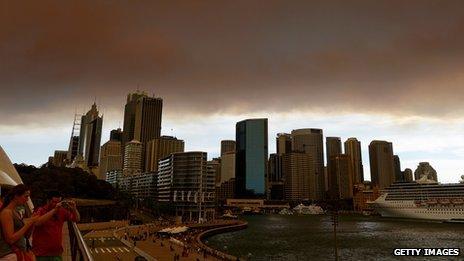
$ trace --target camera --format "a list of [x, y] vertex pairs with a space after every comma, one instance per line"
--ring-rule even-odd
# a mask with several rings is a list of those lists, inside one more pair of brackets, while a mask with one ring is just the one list
[[72, 201], [70, 200], [64, 200], [60, 202], [62, 207], [67, 209], [71, 209], [72, 207]]

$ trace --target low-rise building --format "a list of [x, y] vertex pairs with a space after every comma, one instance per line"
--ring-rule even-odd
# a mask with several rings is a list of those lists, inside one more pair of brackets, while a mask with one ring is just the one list
[[367, 203], [376, 200], [380, 195], [379, 189], [377, 186], [373, 186], [369, 183], [367, 182], [363, 182], [365, 183], [361, 183], [354, 185], [354, 189], [353, 202], [354, 210], [359, 212], [366, 211], [370, 211], [374, 210], [372, 206]]

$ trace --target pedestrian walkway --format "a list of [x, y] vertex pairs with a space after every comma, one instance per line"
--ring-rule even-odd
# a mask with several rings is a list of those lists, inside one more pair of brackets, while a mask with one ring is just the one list
[[92, 254], [111, 253], [129, 253], [132, 251], [126, 247], [102, 247], [98, 248], [90, 249], [90, 251]]
[[137, 247], [158, 260], [174, 260], [174, 256], [177, 254], [180, 258], [177, 260], [188, 261], [194, 261], [201, 260], [215, 261], [220, 260], [209, 255], [205, 257], [202, 252], [198, 253], [195, 249], [191, 248], [190, 249], [188, 256], [182, 256], [183, 248], [181, 246], [174, 244], [167, 239], [155, 239], [154, 243], [151, 237], [146, 240], [137, 242]]
[[111, 260], [128, 261], [132, 261], [139, 255], [130, 248], [126, 246], [118, 239], [113, 236], [112, 230], [104, 230], [100, 231], [93, 231], [88, 233], [84, 236], [84, 240], [89, 248], [92, 255], [95, 261], [106, 261]]

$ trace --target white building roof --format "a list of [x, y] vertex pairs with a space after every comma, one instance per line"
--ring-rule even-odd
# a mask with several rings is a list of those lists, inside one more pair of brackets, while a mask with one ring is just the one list
[[[18, 173], [7, 155], [1, 146], [0, 147], [0, 174], [1, 172], [0, 179], [0, 184], [14, 185], [23, 183]], [[16, 183], [15, 184], [11, 184], [11, 180], [12, 180]]]

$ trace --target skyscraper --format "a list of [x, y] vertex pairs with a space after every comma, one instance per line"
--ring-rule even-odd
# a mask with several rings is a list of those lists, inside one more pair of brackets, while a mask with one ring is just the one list
[[86, 166], [90, 168], [98, 166], [102, 127], [103, 117], [99, 115], [96, 104], [94, 103], [91, 108], [86, 114], [82, 116], [81, 120], [79, 142], [78, 154], [82, 155], [84, 159]]
[[229, 152], [235, 152], [236, 148], [236, 142], [233, 140], [222, 140], [221, 143], [221, 158], [223, 154]]
[[316, 191], [315, 187], [316, 177], [314, 173], [314, 164], [312, 164], [312, 157], [309, 153], [295, 152], [282, 154], [282, 172], [285, 177], [284, 182], [284, 196], [285, 200], [296, 202], [299, 202], [303, 200], [312, 200], [316, 198]]
[[381, 189], [385, 188], [391, 185], [395, 180], [394, 163], [392, 142], [374, 140], [370, 143], [369, 148], [370, 167], [371, 173], [371, 178], [372, 184], [377, 186]]
[[340, 138], [338, 137], [326, 137], [326, 156], [327, 164], [328, 186], [330, 192], [330, 187], [333, 187], [332, 183], [337, 182], [333, 179], [337, 177], [336, 176], [334, 165], [335, 163], [335, 158], [342, 153], [341, 142]]
[[110, 171], [118, 170], [122, 170], [121, 144], [121, 142], [116, 140], [111, 140], [103, 144], [101, 148], [100, 158], [99, 179], [106, 180], [106, 173]]
[[292, 137], [290, 134], [286, 133], [278, 133], [276, 139], [276, 146], [277, 154], [280, 155], [287, 153], [291, 153], [292, 151]]
[[147, 143], [146, 148], [145, 171], [148, 172], [156, 172], [158, 169], [158, 161], [162, 158], [168, 157], [171, 153], [180, 152], [184, 152], [184, 141], [170, 136], [162, 136], [151, 140]]
[[326, 151], [327, 163], [329, 166], [329, 161], [330, 157], [340, 155], [338, 154], [342, 154], [342, 150], [340, 137], [326, 137]]
[[121, 142], [122, 140], [122, 136], [123, 134], [121, 129], [119, 128], [117, 129], [111, 130], [110, 133], [110, 140], [119, 141]]
[[361, 149], [361, 143], [355, 138], [350, 138], [345, 141], [344, 145], [345, 149], [345, 154], [349, 155], [350, 157], [351, 162], [353, 166], [353, 176], [354, 174], [353, 180], [352, 178], [354, 184], [358, 184], [363, 183], [364, 179]]
[[270, 154], [268, 164], [267, 185], [266, 183], [267, 189], [267, 199], [276, 200], [284, 200], [284, 182], [282, 164], [282, 158], [284, 154], [280, 155], [276, 154]]
[[142, 154], [142, 143], [136, 140], [134, 140], [126, 144], [125, 149], [124, 161], [123, 168], [123, 175], [125, 176], [129, 176], [136, 175], [142, 172], [141, 160]]
[[292, 150], [295, 152], [302, 152], [310, 154], [313, 161], [314, 167], [315, 176], [316, 184], [316, 199], [320, 200], [324, 198], [325, 190], [324, 163], [323, 140], [323, 133], [322, 129], [299, 129], [291, 131], [292, 139]]
[[221, 176], [220, 183], [223, 183], [235, 178], [235, 163], [236, 155], [235, 151], [231, 151], [229, 152], [225, 152], [221, 157]]
[[395, 181], [404, 181], [403, 174], [401, 170], [400, 159], [398, 155], [394, 155], [393, 157], [394, 163]]
[[403, 173], [404, 181], [408, 182], [412, 182], [413, 180], [413, 174], [411, 169], [407, 168], [403, 171]]
[[215, 184], [220, 184], [221, 180], [221, 158], [214, 158], [210, 161], [207, 161], [207, 165], [208, 171], [210, 171], [214, 172]]
[[331, 191], [331, 197], [334, 199], [353, 199], [353, 183], [352, 179], [353, 175], [353, 168], [350, 160], [350, 156], [343, 154], [338, 155], [333, 157], [333, 169], [334, 177], [333, 182], [329, 191]]
[[268, 181], [271, 182], [279, 182], [283, 180], [282, 165], [282, 156], [277, 154], [270, 154], [268, 165]]
[[123, 142], [124, 146], [128, 141], [137, 140], [142, 143], [142, 169], [145, 169], [145, 148], [148, 141], [160, 137], [161, 130], [162, 110], [163, 101], [161, 98], [149, 97], [143, 92], [138, 92], [134, 93], [130, 93], [127, 97], [127, 102], [125, 106], [123, 133]]
[[264, 196], [265, 190], [265, 180], [268, 155], [268, 119], [248, 119], [238, 122], [236, 126], [236, 190], [235, 192], [237, 197], [245, 197]]

